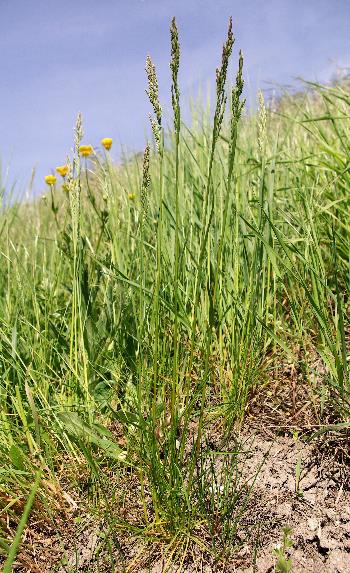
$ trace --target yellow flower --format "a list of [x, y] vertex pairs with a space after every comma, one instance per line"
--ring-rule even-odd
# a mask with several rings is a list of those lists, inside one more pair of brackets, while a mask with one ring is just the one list
[[128, 196], [129, 200], [135, 200], [135, 193], [129, 193]]
[[58, 173], [64, 178], [67, 174], [69, 170], [69, 166], [67, 165], [64, 165], [56, 167], [56, 172]]
[[53, 185], [56, 183], [56, 177], [53, 175], [48, 175], [46, 176], [45, 177], [45, 181], [48, 185], [52, 186]]
[[103, 146], [106, 150], [110, 150], [112, 146], [113, 142], [112, 138], [105, 138], [101, 140], [101, 142]]
[[81, 145], [79, 148], [79, 154], [85, 157], [87, 157], [93, 153], [93, 147], [90, 145]]

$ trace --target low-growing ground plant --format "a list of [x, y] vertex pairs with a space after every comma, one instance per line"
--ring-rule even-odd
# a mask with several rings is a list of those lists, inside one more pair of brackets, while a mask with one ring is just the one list
[[275, 567], [277, 572], [284, 573], [289, 573], [292, 569], [292, 559], [288, 556], [288, 552], [293, 545], [293, 542], [290, 536], [293, 531], [288, 526], [283, 528], [283, 533], [282, 542], [274, 549], [277, 559]]

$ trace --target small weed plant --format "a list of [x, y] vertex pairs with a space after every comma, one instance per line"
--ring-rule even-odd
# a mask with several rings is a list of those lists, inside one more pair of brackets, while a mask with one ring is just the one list
[[275, 548], [274, 552], [277, 558], [275, 569], [280, 573], [289, 573], [292, 569], [292, 559], [288, 556], [288, 552], [293, 545], [293, 542], [290, 536], [292, 532], [291, 528], [285, 527], [283, 530], [283, 534], [282, 543]]

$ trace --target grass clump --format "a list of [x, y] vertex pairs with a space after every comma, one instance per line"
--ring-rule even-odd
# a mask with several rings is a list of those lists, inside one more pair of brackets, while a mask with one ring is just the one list
[[[103, 154], [83, 143], [82, 119], [77, 119], [73, 156], [56, 171], [63, 177], [64, 193], [57, 189], [54, 175], [49, 176], [50, 201], [2, 207], [0, 226], [0, 247], [2, 263], [0, 310], [0, 453], [2, 459], [0, 501], [1, 549], [7, 553], [38, 470], [43, 472], [32, 511], [37, 521], [64, 515], [71, 521], [79, 505], [93, 516], [102, 541], [95, 556], [97, 570], [137, 570], [146, 559], [142, 548], [149, 545], [152, 556], [162, 552], [165, 563], [182, 565], [195, 546], [214, 560], [224, 560], [239, 543], [240, 526], [256, 477], [242, 478], [240, 444], [232, 438], [232, 429], [240, 427], [255, 398], [268, 389], [283, 360], [301, 373], [314, 425], [337, 424], [348, 425], [349, 405], [348, 328], [349, 256], [349, 227], [346, 216], [349, 205], [349, 92], [344, 88], [313, 85], [298, 98], [284, 98], [273, 115], [260, 95], [258, 114], [244, 115], [242, 52], [239, 56], [235, 85], [227, 90], [229, 62], [234, 44], [231, 19], [216, 76], [216, 101], [212, 117], [200, 109], [191, 126], [182, 124], [178, 78], [181, 51], [175, 18], [171, 24], [171, 90], [173, 129], [165, 131], [155, 66], [149, 56], [146, 65], [154, 144], [147, 142], [142, 158], [137, 156], [116, 167], [110, 158], [111, 138], [102, 139]], [[295, 390], [285, 415], [298, 425]], [[143, 540], [140, 551], [129, 555], [125, 538]], [[30, 559], [24, 542], [20, 560]]]

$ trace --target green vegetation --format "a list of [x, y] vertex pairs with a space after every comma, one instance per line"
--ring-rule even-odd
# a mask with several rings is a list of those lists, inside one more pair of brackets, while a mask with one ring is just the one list
[[286, 557], [286, 554], [289, 548], [293, 547], [293, 543], [290, 537], [292, 530], [288, 527], [283, 528], [283, 537], [282, 544], [278, 544], [274, 551], [278, 559], [276, 563], [276, 570], [282, 573], [289, 573], [292, 568], [292, 560]]
[[171, 26], [171, 60], [173, 128], [165, 131], [154, 64], [147, 59], [148, 93], [153, 113], [151, 122], [155, 145], [147, 144], [144, 155], [114, 166], [108, 151], [79, 154], [83, 134], [80, 116], [76, 125], [74, 153], [61, 191], [51, 182], [46, 200], [3, 207], [0, 216], [0, 404], [0, 553], [13, 557], [19, 541], [17, 532], [24, 528], [38, 470], [42, 472], [32, 510], [35, 520], [65, 520], [82, 519], [88, 510], [94, 517], [103, 542], [95, 561], [109, 562], [104, 571], [137, 570], [138, 556], [125, 556], [125, 536], [140, 538], [149, 552], [156, 546], [166, 561], [181, 564], [190, 548], [196, 546], [219, 561], [232, 551], [255, 480], [241, 477], [239, 441], [233, 448], [232, 433], [241, 426], [255, 396], [267, 392], [276, 375], [284, 385], [283, 363], [299, 371], [306, 389], [305, 405], [312, 413], [311, 430], [330, 425], [341, 431], [349, 425], [350, 389], [348, 354], [350, 267], [350, 93], [345, 87], [311, 85], [296, 97], [283, 96], [271, 110], [260, 95], [258, 112], [250, 114], [243, 110], [243, 58], [240, 54], [235, 84], [227, 96], [228, 66], [234, 41], [230, 24], [216, 76], [217, 91], [213, 115], [197, 107], [190, 126], [182, 124], [178, 78], [180, 51], [175, 20]]

